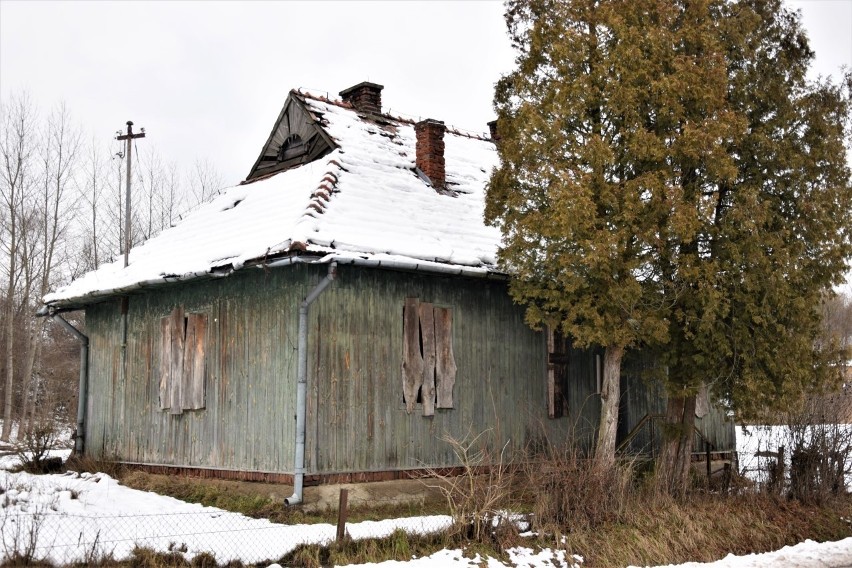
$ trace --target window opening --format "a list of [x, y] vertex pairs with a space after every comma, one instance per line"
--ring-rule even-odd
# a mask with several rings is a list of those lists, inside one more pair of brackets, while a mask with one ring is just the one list
[[566, 398], [570, 346], [569, 342], [558, 329], [547, 327], [547, 349], [548, 353], [547, 368], [547, 410], [549, 418], [559, 418], [567, 415], [568, 405]]
[[307, 151], [307, 146], [302, 139], [297, 133], [291, 133], [285, 140], [279, 149], [277, 160], [280, 162], [304, 155]]

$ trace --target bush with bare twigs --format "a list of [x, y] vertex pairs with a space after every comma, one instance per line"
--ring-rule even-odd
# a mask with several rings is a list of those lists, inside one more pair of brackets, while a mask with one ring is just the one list
[[49, 473], [60, 471], [62, 467], [62, 459], [57, 457], [50, 457], [50, 451], [63, 447], [63, 442], [60, 435], [60, 428], [55, 421], [47, 418], [33, 422], [27, 431], [20, 434], [17, 442], [14, 446], [16, 454], [20, 460], [22, 469], [30, 473]]
[[449, 445], [462, 469], [461, 475], [454, 475], [435, 468], [427, 469], [428, 480], [427, 485], [438, 489], [444, 494], [450, 514], [454, 521], [449, 536], [480, 542], [489, 542], [501, 549], [518, 534], [511, 515], [507, 511], [510, 503], [512, 476], [510, 468], [511, 457], [507, 455], [508, 441], [500, 447], [498, 438], [492, 429], [476, 434], [469, 432], [461, 439], [445, 434], [441, 439]]

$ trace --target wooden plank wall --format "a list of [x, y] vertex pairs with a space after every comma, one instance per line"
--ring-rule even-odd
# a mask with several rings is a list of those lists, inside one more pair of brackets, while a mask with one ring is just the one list
[[[595, 355], [602, 351], [571, 349], [566, 417], [547, 419], [547, 347], [544, 333], [530, 330], [523, 321], [523, 309], [511, 301], [502, 282], [365, 269], [340, 265], [338, 278], [310, 307], [306, 467], [308, 474], [416, 469], [459, 465], [450, 445], [439, 438], [446, 434], [460, 439], [492, 428], [500, 445], [511, 451], [547, 441], [558, 444], [571, 438], [589, 446], [598, 422], [599, 402], [596, 390]], [[128, 378], [122, 379], [119, 300], [102, 303], [87, 309], [87, 324], [91, 341], [87, 451], [132, 462], [257, 472], [292, 472], [295, 402], [298, 302], [325, 276], [326, 268], [299, 265], [271, 270], [247, 269], [227, 278], [166, 286], [129, 297]], [[424, 416], [420, 403], [408, 414], [402, 394], [403, 306], [410, 297], [452, 310], [452, 344], [457, 370], [452, 409], [435, 408], [434, 416]], [[160, 320], [179, 305], [188, 313], [207, 313], [206, 408], [174, 415], [159, 408]], [[647, 390], [626, 389], [631, 405], [625, 421], [634, 421], [654, 405]]]
[[[173, 285], [129, 297], [128, 372], [125, 380], [121, 372], [120, 321], [118, 300], [88, 307], [86, 317], [91, 343], [87, 451], [133, 462], [258, 471], [292, 471], [298, 303], [307, 291], [306, 269], [297, 266], [286, 270], [246, 271], [224, 279]], [[160, 349], [160, 320], [180, 305], [186, 313], [200, 312], [208, 314], [206, 350], [206, 408], [174, 414], [159, 408]], [[312, 285], [319, 281], [319, 275], [312, 275]]]
[[[342, 265], [338, 281], [318, 300], [312, 319], [310, 338], [319, 338], [310, 371], [307, 456], [311, 472], [373, 471], [458, 465], [451, 446], [439, 438], [447, 434], [459, 439], [493, 428], [500, 445], [508, 442], [508, 450], [518, 450], [541, 435], [557, 442], [566, 437], [568, 419], [550, 420], [546, 419], [546, 347], [544, 333], [531, 331], [523, 321], [523, 310], [511, 302], [504, 283], [370, 270]], [[452, 310], [452, 345], [457, 371], [451, 409], [436, 407], [433, 416], [425, 416], [420, 402], [408, 413], [403, 401], [404, 307], [407, 297]]]
[[[646, 414], [664, 414], [666, 409], [665, 390], [658, 381], [666, 370], [661, 368], [653, 354], [649, 352], [642, 353], [630, 350], [626, 355], [622, 366], [621, 389], [621, 399], [619, 413], [618, 436], [619, 441], [625, 438]], [[701, 418], [696, 417], [695, 425], [709, 439], [716, 449], [723, 451], [733, 451], [736, 449], [734, 423], [719, 406], [711, 404], [709, 413]], [[658, 420], [652, 429], [647, 426], [641, 429], [628, 445], [628, 452], [634, 454], [650, 453], [659, 451], [661, 441]], [[695, 452], [704, 451], [703, 444], [698, 446], [700, 440], [696, 434], [695, 441]]]

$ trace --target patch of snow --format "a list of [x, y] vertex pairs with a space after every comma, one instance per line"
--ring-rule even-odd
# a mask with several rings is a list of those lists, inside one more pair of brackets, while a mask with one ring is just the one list
[[706, 563], [690, 562], [682, 564], [661, 566], [656, 568], [776, 568], [780, 567], [789, 568], [845, 568], [852, 565], [852, 537], [836, 542], [817, 543], [810, 540], [772, 552], [739, 556], [731, 554], [721, 560]]
[[[36, 558], [60, 564], [83, 561], [94, 547], [119, 559], [127, 558], [135, 546], [146, 546], [159, 551], [180, 550], [189, 558], [202, 552], [213, 553], [220, 562], [238, 559], [248, 564], [279, 558], [300, 544], [326, 544], [336, 537], [336, 527], [330, 524], [285, 525], [201, 505], [188, 503], [169, 497], [127, 488], [106, 474], [79, 474], [35, 475], [0, 471], [0, 530], [4, 554], [8, 555], [24, 546], [31, 533], [37, 537]], [[384, 537], [398, 529], [422, 534], [444, 530], [450, 523], [450, 517], [439, 515], [348, 524], [347, 529], [352, 538]]]

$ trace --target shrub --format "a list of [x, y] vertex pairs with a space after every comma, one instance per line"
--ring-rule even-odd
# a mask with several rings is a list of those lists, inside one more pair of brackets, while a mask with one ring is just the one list
[[40, 474], [61, 471], [62, 467], [62, 458], [49, 458], [50, 450], [56, 449], [59, 445], [59, 429], [55, 421], [51, 419], [45, 419], [34, 422], [27, 431], [20, 436], [15, 446], [15, 452], [21, 462], [21, 467], [25, 472]]
[[509, 508], [512, 480], [510, 460], [506, 454], [508, 442], [495, 452], [498, 442], [493, 430], [487, 430], [475, 435], [469, 432], [462, 440], [445, 434], [441, 439], [449, 445], [461, 465], [462, 475], [453, 475], [437, 469], [426, 469], [430, 480], [425, 482], [429, 487], [436, 488], [444, 494], [450, 514], [454, 521], [449, 536], [477, 542], [494, 541], [499, 551], [503, 549], [506, 539], [518, 534], [505, 511]]

